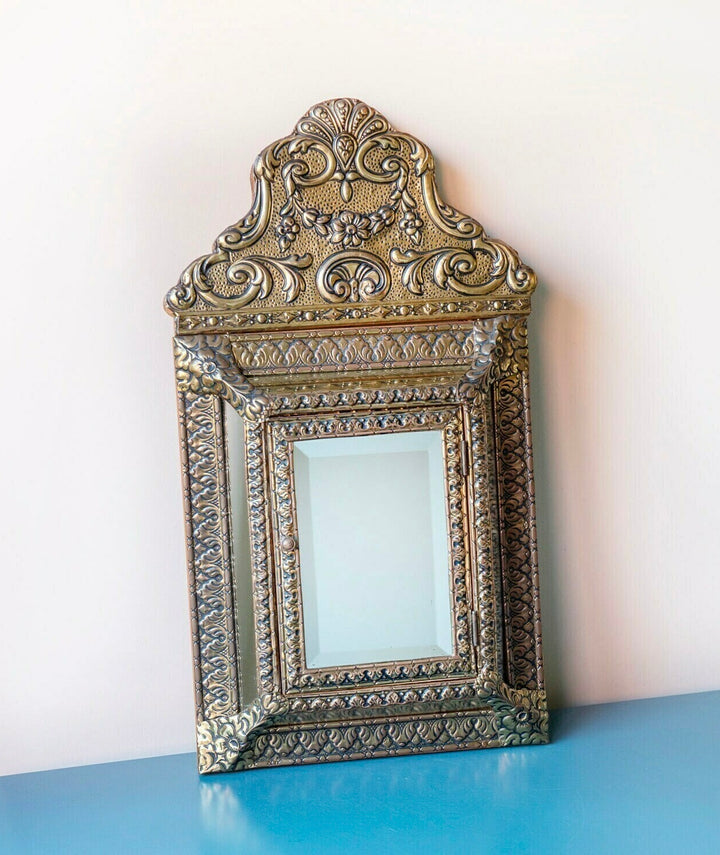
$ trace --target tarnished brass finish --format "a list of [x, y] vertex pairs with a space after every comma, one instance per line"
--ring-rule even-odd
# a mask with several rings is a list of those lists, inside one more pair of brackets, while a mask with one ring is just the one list
[[[536, 276], [507, 244], [488, 238], [477, 222], [440, 201], [431, 153], [419, 140], [393, 130], [381, 115], [360, 101], [340, 99], [317, 104], [299, 121], [293, 133], [264, 149], [253, 167], [254, 200], [249, 214], [218, 237], [212, 252], [189, 265], [165, 301], [176, 322], [175, 349], [195, 667], [199, 763], [201, 772], [424, 752], [547, 742], [548, 728], [542, 668], [529, 407], [526, 320]], [[291, 459], [294, 440], [316, 436], [348, 436], [436, 429], [443, 435], [452, 617], [453, 655], [356, 666], [308, 669], [304, 643], [296, 508]], [[240, 672], [223, 407], [243, 415], [252, 577], [256, 684], [250, 698]]]

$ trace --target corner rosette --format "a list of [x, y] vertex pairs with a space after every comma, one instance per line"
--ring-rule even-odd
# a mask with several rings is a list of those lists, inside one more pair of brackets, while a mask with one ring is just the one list
[[527, 322], [526, 316], [498, 316], [477, 321], [474, 328], [475, 348], [475, 357], [471, 367], [458, 384], [458, 395], [465, 400], [474, 400], [479, 394], [504, 377], [526, 372], [528, 368]]
[[191, 392], [198, 395], [216, 394], [224, 399], [243, 416], [252, 420], [259, 418], [270, 402], [267, 396], [257, 391], [239, 370], [234, 360], [231, 348], [226, 338], [221, 336], [189, 336], [175, 338], [174, 345], [177, 389], [182, 392]]
[[249, 745], [251, 740], [256, 734], [289, 708], [288, 702], [266, 693], [251, 703], [241, 714], [233, 716], [221, 716], [201, 721], [197, 727], [198, 767], [201, 774], [232, 771], [236, 769], [242, 753]]
[[515, 689], [504, 682], [496, 675], [483, 674], [479, 677], [476, 685], [477, 695], [486, 701], [495, 714], [497, 735], [503, 746], [543, 744], [549, 741], [549, 720], [545, 690]]

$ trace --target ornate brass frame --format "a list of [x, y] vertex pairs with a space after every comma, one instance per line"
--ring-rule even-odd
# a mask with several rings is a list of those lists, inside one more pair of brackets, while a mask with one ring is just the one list
[[[479, 223], [441, 202], [436, 188], [432, 155], [419, 140], [393, 130], [379, 112], [350, 98], [316, 104], [298, 123], [293, 133], [266, 148], [253, 165], [254, 202], [248, 215], [220, 235], [211, 253], [192, 262], [165, 300], [176, 321], [175, 352], [195, 670], [199, 771], [204, 772], [548, 741], [548, 721], [543, 681], [533, 493], [526, 320], [536, 276], [505, 243], [487, 238]], [[445, 449], [454, 643], [453, 656], [343, 668], [309, 669], [305, 661], [291, 459], [292, 441], [306, 436], [442, 429]], [[251, 689], [241, 681], [224, 410], [231, 407], [243, 416], [256, 659]]]

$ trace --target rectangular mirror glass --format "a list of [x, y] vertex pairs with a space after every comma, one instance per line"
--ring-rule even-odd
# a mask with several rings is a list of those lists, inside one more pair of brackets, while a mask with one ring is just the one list
[[294, 474], [298, 521], [301, 589], [307, 668], [318, 668], [453, 655], [447, 515], [442, 431], [432, 430], [367, 436], [325, 438], [293, 442]]

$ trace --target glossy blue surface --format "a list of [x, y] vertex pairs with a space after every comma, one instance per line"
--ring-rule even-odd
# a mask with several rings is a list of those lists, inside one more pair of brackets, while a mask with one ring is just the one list
[[553, 853], [720, 853], [720, 691], [565, 710], [553, 714], [553, 744], [545, 746], [477, 751], [257, 771], [199, 779], [193, 754], [179, 755], [0, 778], [0, 852], [5, 853], [283, 853]]

